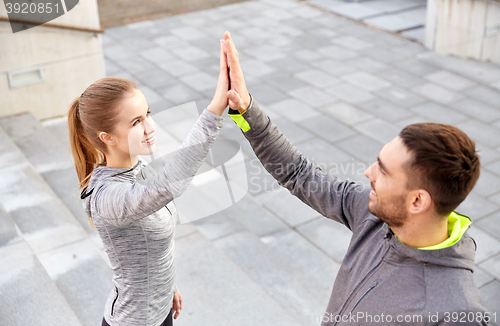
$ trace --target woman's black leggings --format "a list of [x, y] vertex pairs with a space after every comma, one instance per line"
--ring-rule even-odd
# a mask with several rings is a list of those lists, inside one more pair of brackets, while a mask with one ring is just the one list
[[[173, 326], [172, 310], [171, 309], [169, 314], [164, 321], [160, 326]], [[111, 326], [105, 321], [104, 317], [102, 321], [102, 326]]]

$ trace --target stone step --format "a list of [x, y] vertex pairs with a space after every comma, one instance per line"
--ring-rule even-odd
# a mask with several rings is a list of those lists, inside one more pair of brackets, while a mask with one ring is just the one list
[[58, 288], [80, 321], [82, 325], [100, 325], [103, 317], [105, 303], [109, 294], [113, 290], [112, 277], [112, 273], [104, 253], [99, 249], [91, 239], [88, 237], [84, 239], [37, 255], [41, 264], [45, 269], [50, 278]]
[[299, 325], [304, 325], [308, 319], [321, 318], [327, 306], [333, 284], [339, 265], [324, 254], [293, 230], [284, 230], [261, 238], [248, 231], [237, 232], [216, 240], [213, 244], [245, 272], [252, 280], [258, 284], [284, 308]]
[[[279, 253], [295, 268], [307, 276], [318, 285], [321, 291], [315, 294], [324, 302], [328, 302], [333, 286], [334, 281], [339, 270], [340, 266], [327, 255], [320, 250], [314, 245], [310, 243], [310, 239], [305, 238], [302, 234], [290, 229], [288, 230], [279, 232], [266, 236], [260, 238], [261, 241]], [[325, 306], [321, 308], [326, 308], [326, 304]]]
[[[9, 315], [12, 320], [8, 325], [26, 325], [43, 320], [45, 326], [59, 323], [52, 319], [64, 320], [66, 324], [87, 326], [99, 324], [102, 319], [104, 303], [109, 292], [112, 288], [109, 264], [100, 248], [100, 240], [95, 232], [87, 233], [58, 195], [65, 194], [61, 187], [51, 187], [50, 182], [64, 187], [67, 180], [60, 180], [60, 171], [66, 171], [72, 168], [72, 164], [66, 155], [62, 144], [40, 125], [31, 113], [27, 113], [0, 119], [0, 181], [0, 205], [5, 209], [0, 211], [0, 222], [2, 229], [0, 236], [0, 250], [4, 251], [0, 259], [5, 261], [5, 268], [1, 270], [2, 290], [6, 298], [18, 298], [19, 303], [25, 305], [38, 305], [27, 316]], [[20, 277], [11, 277], [17, 266], [15, 256], [19, 256]]]
[[[261, 206], [247, 193], [243, 198], [234, 204], [227, 208], [209, 216], [192, 222], [200, 232], [209, 240], [214, 240], [231, 234], [235, 232], [246, 230], [259, 236], [270, 234], [279, 231], [287, 230], [287, 225]], [[204, 207], [210, 205], [210, 201], [200, 196], [198, 206]]]
[[[316, 315], [316, 319], [321, 318], [327, 305], [333, 284], [339, 265], [299, 233], [290, 229], [284, 221], [263, 207], [249, 193], [235, 204], [212, 215], [184, 224], [178, 224], [176, 228], [176, 252], [178, 259], [178, 285], [185, 301], [182, 317], [175, 321], [184, 325], [245, 325], [249, 324], [284, 325], [303, 324], [301, 320]], [[195, 182], [189, 188], [195, 188], [200, 193], [196, 198], [197, 205], [191, 205], [190, 210], [201, 210], [198, 215], [202, 215], [216, 201], [218, 194], [212, 194], [203, 189], [203, 185], [194, 186]], [[60, 140], [67, 138], [67, 120], [62, 118], [44, 122], [44, 127]], [[63, 189], [58, 195], [62, 196], [71, 190], [63, 187], [69, 182], [63, 181], [61, 185], [52, 186], [56, 189]], [[245, 176], [245, 180], [232, 180], [243, 189], [248, 181]], [[250, 290], [241, 290], [241, 282], [251, 282]], [[236, 166], [227, 166], [230, 176], [239, 175], [232, 171]], [[269, 301], [273, 303], [261, 308], [254, 302], [260, 303]], [[206, 263], [198, 262], [208, 257], [217, 257]], [[188, 310], [187, 300], [191, 301], [192, 309]], [[214, 267], [221, 260], [225, 266]], [[254, 270], [248, 270], [248, 264], [253, 264]], [[234, 298], [243, 298], [242, 302], [235, 302]], [[184, 255], [191, 256], [192, 260], [185, 260]], [[206, 272], [199, 271], [201, 265]], [[253, 256], [253, 250], [260, 253]], [[190, 271], [196, 265], [196, 272]], [[282, 310], [281, 316], [275, 311]], [[248, 237], [251, 241], [246, 240], [242, 235]], [[257, 261], [255, 256], [263, 258]], [[263, 300], [262, 295], [268, 299]]]
[[[185, 300], [182, 317], [175, 321], [183, 325], [252, 325], [256, 323], [267, 325], [290, 325], [291, 318], [271, 296], [256, 284], [236, 265], [215, 247], [209, 240], [232, 230], [221, 226], [220, 223], [213, 223], [214, 219], [231, 220], [242, 228], [246, 228], [260, 235], [285, 229], [285, 225], [278, 219], [263, 209], [252, 199], [245, 197], [236, 204], [209, 217], [190, 223], [177, 224], [176, 229], [176, 254], [178, 258], [178, 286]], [[75, 173], [70, 169], [55, 170], [44, 173], [44, 177], [62, 200], [72, 190], [68, 184]], [[85, 268], [76, 266], [63, 276], [49, 268], [61, 290], [69, 295], [73, 292], [78, 292], [79, 285], [70, 282], [84, 276]], [[67, 130], [67, 117], [43, 121], [43, 127], [59, 140], [64, 140], [69, 151], [69, 140]], [[71, 247], [43, 257], [42, 262], [48, 265], [52, 261], [68, 259]], [[196, 207], [206, 207], [215, 199], [206, 197], [207, 203], [201, 200], [205, 197], [199, 194]], [[172, 139], [162, 139], [163, 147], [169, 144], [180, 145]], [[107, 294], [97, 290], [92, 292], [100, 298], [107, 299]], [[235, 302], [233, 298], [241, 298], [241, 302]], [[256, 214], [252, 219], [248, 218], [251, 213]], [[200, 263], [199, 259], [206, 259], [206, 262]], [[175, 148], [166, 148], [167, 153]], [[187, 260], [184, 256], [195, 257]], [[196, 274], [191, 270], [196, 266]], [[88, 319], [84, 314], [80, 319]], [[70, 280], [60, 282], [61, 278]], [[198, 191], [204, 190], [197, 186]]]
[[49, 122], [49, 127], [45, 128], [31, 113], [25, 113], [23, 114], [7, 117], [0, 119], [0, 126], [2, 127], [32, 165], [36, 171], [52, 189], [79, 223], [90, 236], [96, 237], [96, 233], [89, 224], [88, 219], [80, 203], [78, 185], [78, 179], [74, 168], [73, 161], [69, 145], [67, 122], [67, 118], [52, 119], [56, 122]]
[[252, 277], [240, 269], [239, 265], [219, 251], [212, 242], [208, 240], [197, 231], [176, 240], [177, 278], [177, 285], [183, 297], [183, 309], [175, 324], [179, 326], [251, 326], [255, 325], [270, 326], [288, 326], [293, 325], [291, 316], [268, 291], [263, 289]]
[[45, 172], [42, 175], [46, 181], [80, 223], [91, 236], [98, 238], [97, 235], [90, 225], [86, 214], [81, 205], [79, 194], [78, 179], [74, 166], [69, 140], [68, 121], [67, 116], [46, 120], [40, 122], [44, 129], [51, 134], [51, 138], [56, 140], [62, 145], [58, 147], [60, 151], [64, 151], [64, 155], [70, 158], [71, 164], [69, 167]]
[[[10, 153], [2, 152], [0, 159], [0, 181], [0, 203], [9, 215], [27, 242], [35, 253], [46, 251], [65, 244], [85, 238], [87, 235], [81, 226], [39, 174], [12, 141], [5, 133], [3, 128], [0, 128], [0, 140], [3, 148], [9, 148]], [[9, 157], [17, 157], [17, 159], [11, 162]], [[0, 120], [0, 124], [4, 121]]]
[[22, 236], [17, 226], [9, 215], [0, 204], [0, 247], [4, 246], [22, 239]]
[[73, 160], [71, 154], [71, 149], [69, 141], [68, 118], [66, 115], [61, 117], [53, 118], [40, 121], [40, 124], [56, 138], [66, 148], [71, 160]]
[[59, 170], [68, 168], [72, 166], [72, 160], [68, 152], [64, 148], [64, 144], [45, 129], [32, 113], [28, 112], [26, 113], [0, 118], [0, 125], [17, 146], [39, 174], [55, 170]]
[[88, 323], [82, 324], [65, 297], [50, 277], [26, 241], [21, 240], [14, 243], [0, 247], [0, 290], [2, 294], [0, 301], [1, 308], [0, 313], [0, 319], [3, 325], [10, 325], [14, 326], [31, 325], [49, 326], [65, 324], [79, 326], [92, 325]]

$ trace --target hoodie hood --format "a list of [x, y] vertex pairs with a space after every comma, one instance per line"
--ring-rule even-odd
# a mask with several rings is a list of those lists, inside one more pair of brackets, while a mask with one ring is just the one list
[[471, 219], [464, 215], [459, 214], [453, 211], [448, 218], [448, 230], [449, 238], [437, 245], [420, 248], [418, 249], [423, 250], [431, 250], [442, 249], [450, 246], [454, 244], [460, 240], [462, 236], [469, 227], [471, 223]]
[[98, 183], [106, 179], [132, 183], [138, 180], [144, 180], [155, 173], [153, 169], [145, 169], [145, 167], [149, 167], [147, 162], [139, 156], [138, 162], [132, 168], [116, 168], [103, 165], [97, 165], [97, 166], [92, 173], [87, 187], [82, 190], [81, 195], [82, 204], [88, 216], [91, 217], [90, 205], [91, 195], [93, 193], [94, 189]]
[[427, 263], [446, 267], [467, 269], [473, 272], [476, 246], [475, 242], [466, 232], [471, 223], [470, 219], [466, 216], [453, 212], [449, 215], [448, 226], [448, 232], [450, 236], [447, 240], [437, 245], [423, 248], [415, 248], [405, 245], [397, 239], [386, 223], [384, 226], [393, 236], [391, 243], [395, 250], [395, 254], [391, 258], [398, 261], [405, 260], [409, 258], [423, 263]]

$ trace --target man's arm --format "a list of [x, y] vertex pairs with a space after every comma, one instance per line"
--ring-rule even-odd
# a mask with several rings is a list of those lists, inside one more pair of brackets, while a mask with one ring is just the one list
[[294, 195], [324, 216], [345, 224], [351, 231], [355, 228], [363, 215], [367, 214], [368, 197], [369, 191], [364, 185], [355, 183], [349, 180], [343, 181], [334, 175], [327, 172], [300, 153], [297, 149], [283, 134], [259, 106], [256, 100], [251, 98], [250, 107], [241, 114], [231, 111], [230, 116], [240, 127], [244, 135], [251, 145], [255, 153], [267, 171], [277, 180], [278, 184], [286, 188]]
[[229, 116], [236, 122], [251, 145], [255, 153], [266, 169], [278, 182], [282, 186], [286, 188], [294, 195], [324, 216], [331, 218], [346, 225], [350, 230], [354, 230], [368, 213], [367, 207], [369, 190], [362, 185], [349, 181], [341, 181], [336, 176], [329, 174], [302, 155], [278, 129], [264, 112], [260, 109], [258, 104], [248, 93], [245, 83], [237, 52], [229, 32], [225, 32], [225, 50], [230, 68], [229, 73], [231, 82], [228, 97], [230, 109]]

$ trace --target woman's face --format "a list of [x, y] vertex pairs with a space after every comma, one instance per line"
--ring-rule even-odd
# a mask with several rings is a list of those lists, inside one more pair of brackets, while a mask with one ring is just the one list
[[155, 128], [155, 124], [149, 112], [149, 108], [145, 98], [141, 91], [136, 89], [131, 93], [127, 95], [121, 103], [117, 125], [114, 131], [111, 135], [115, 142], [114, 148], [121, 156], [130, 155], [131, 158], [137, 155], [151, 155], [156, 149], [154, 136]]

